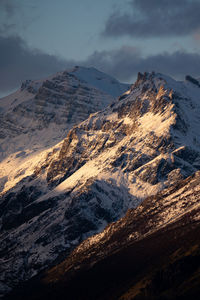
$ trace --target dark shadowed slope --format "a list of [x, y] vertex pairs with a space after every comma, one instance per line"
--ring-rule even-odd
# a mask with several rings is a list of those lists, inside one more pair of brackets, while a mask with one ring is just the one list
[[[0, 276], [3, 292], [10, 290], [20, 282], [27, 280], [53, 264], [68, 254], [85, 239], [101, 231], [109, 224], [124, 216], [129, 208], [135, 208], [145, 199], [197, 172], [200, 168], [200, 88], [193, 79], [189, 78], [183, 82], [178, 82], [162, 74], [149, 73], [139, 74], [137, 81], [131, 87], [113, 103], [101, 111], [90, 115], [88, 119], [73, 127], [59, 144], [42, 154], [33, 156], [31, 170], [28, 165], [31, 161], [21, 164], [19, 169], [14, 168], [11, 173], [14, 178], [11, 182], [13, 187], [9, 186], [9, 180], [6, 192], [0, 195], [1, 230], [0, 234], [1, 268]], [[82, 83], [80, 88], [74, 87], [72, 91], [84, 96]], [[19, 152], [16, 158], [24, 160], [23, 153]], [[175, 212], [180, 210], [179, 203]], [[169, 218], [171, 213], [166, 213]]]
[[193, 176], [180, 182], [175, 186], [169, 188], [154, 196], [147, 199], [136, 209], [129, 210], [124, 218], [110, 225], [101, 233], [86, 240], [76, 248], [68, 258], [63, 262], [39, 277], [33, 279], [24, 286], [13, 292], [7, 299], [77, 299], [125, 299], [188, 299], [192, 297], [197, 297], [200, 289], [200, 171]]

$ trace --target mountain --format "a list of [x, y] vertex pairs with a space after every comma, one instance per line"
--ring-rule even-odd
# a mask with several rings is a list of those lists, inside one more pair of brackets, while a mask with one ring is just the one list
[[[63, 139], [74, 125], [84, 120], [91, 114], [103, 108], [114, 101], [115, 97], [128, 89], [130, 85], [121, 83], [109, 76], [93, 68], [77, 67], [73, 69], [58, 73], [46, 79], [33, 81], [29, 80], [22, 83], [20, 90], [6, 97], [0, 99], [0, 193], [4, 195], [18, 184], [23, 186], [23, 180], [29, 176], [33, 176], [37, 165], [45, 162], [46, 158], [59, 151]], [[15, 214], [15, 209], [21, 209], [22, 194], [18, 198], [14, 209], [8, 208], [8, 210]], [[6, 202], [9, 207], [12, 201], [7, 202], [3, 201], [1, 196], [0, 205], [2, 210]], [[42, 193], [37, 188], [33, 190], [33, 194]], [[3, 247], [8, 243], [4, 240]], [[5, 214], [1, 209], [0, 215]], [[42, 177], [40, 183], [42, 186]]]
[[37, 160], [41, 160], [48, 153], [52, 151], [51, 147], [59, 143], [66, 135], [69, 130], [76, 124], [86, 119], [90, 114], [102, 109], [109, 104], [113, 102], [114, 98], [128, 89], [129, 85], [120, 83], [113, 78], [93, 68], [76, 67], [68, 71], [58, 73], [44, 80], [32, 81], [28, 80], [22, 83], [21, 89], [7, 97], [0, 99], [0, 161], [4, 161], [0, 165], [0, 192], [10, 188], [10, 184], [16, 184], [26, 168], [28, 175], [32, 172], [31, 164], [34, 168], [34, 165]]
[[19, 283], [32, 277], [42, 270], [62, 260], [78, 245], [88, 237], [103, 230], [106, 225], [124, 216], [129, 208], [135, 208], [146, 198], [156, 194], [200, 170], [200, 150], [199, 146], [200, 138], [199, 128], [200, 122], [200, 89], [194, 80], [187, 76], [185, 82], [178, 82], [165, 75], [152, 73], [139, 73], [137, 80], [128, 91], [121, 95], [117, 100], [101, 111], [90, 115], [88, 119], [74, 126], [68, 133], [65, 139], [51, 149], [42, 158], [38, 156], [34, 157], [34, 166], [28, 174], [26, 165], [21, 165], [21, 169], [14, 186], [2, 193], [0, 205], [1, 217], [1, 271], [2, 290], [7, 291]]
[[114, 98], [120, 95], [127, 90], [130, 85], [120, 83], [113, 78], [93, 68], [75, 67], [74, 69], [58, 73], [46, 79], [35, 81], [27, 80], [22, 83], [20, 90], [6, 97], [0, 99], [0, 107], [1, 121], [0, 126], [1, 130], [0, 134], [1, 156], [2, 158], [9, 154], [31, 146], [34, 150], [38, 148], [54, 145], [63, 138], [66, 131], [74, 125], [86, 119], [90, 114], [100, 110], [112, 102]]
[[5, 300], [18, 299], [28, 299], [32, 300], [49, 299], [64, 299], [68, 298], [73, 300], [94, 299], [119, 299], [123, 300], [138, 299], [152, 299], [156, 300], [161, 299], [198, 299], [200, 287], [200, 173], [199, 170], [196, 174], [162, 191], [156, 195], [147, 198], [135, 209], [130, 209], [123, 218], [116, 222], [111, 224], [102, 232], [89, 238], [79, 245], [69, 256], [65, 261], [26, 283], [9, 295]]

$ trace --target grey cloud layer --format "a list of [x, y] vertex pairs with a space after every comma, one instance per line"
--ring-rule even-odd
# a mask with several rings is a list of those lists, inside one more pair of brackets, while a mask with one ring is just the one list
[[196, 53], [187, 53], [179, 51], [170, 54], [166, 52], [158, 55], [152, 55], [144, 58], [136, 47], [124, 46], [119, 49], [100, 51], [96, 51], [84, 61], [61, 60], [55, 56], [46, 54], [41, 52], [30, 49], [20, 37], [0, 37], [0, 92], [6, 92], [18, 87], [24, 79], [39, 79], [46, 76], [65, 69], [75, 65], [92, 66], [97, 68], [117, 78], [122, 81], [132, 82], [137, 74], [137, 72], [154, 71], [168, 74], [182, 79], [187, 74], [200, 77], [200, 55]]
[[126, 35], [134, 37], [155, 37], [182, 36], [187, 35], [196, 31], [200, 28], [200, 19], [199, 15], [200, 9], [200, 0], [130, 0], [131, 9], [130, 13], [122, 14], [118, 11], [112, 14], [107, 21], [103, 33], [104, 36], [121, 36]]
[[71, 64], [56, 57], [57, 56], [50, 55], [28, 48], [24, 41], [19, 37], [15, 36], [5, 37], [0, 36], [0, 91], [3, 92], [11, 90], [19, 86], [23, 80], [28, 79], [39, 79], [43, 77], [53, 73], [57, 71], [64, 69]]
[[87, 62], [84, 62], [88, 65], [92, 65], [114, 76], [120, 80], [125, 81], [130, 81], [134, 79], [138, 72], [153, 71], [167, 74], [173, 76], [177, 78], [183, 79], [185, 75], [189, 74], [193, 76], [200, 76], [200, 55], [197, 53], [189, 53], [177, 51], [171, 54], [165, 53], [143, 57], [136, 48], [132, 47], [123, 47], [117, 50], [96, 52], [88, 58]]
[[0, 6], [1, 10], [4, 10], [7, 15], [8, 16], [12, 16], [14, 12], [16, 7], [16, 3], [12, 0], [0, 0]]
[[12, 0], [0, 0], [0, 21], [1, 19], [0, 26], [0, 34], [5, 36], [11, 31], [15, 28], [15, 25], [13, 21], [13, 17], [15, 12], [16, 6], [13, 2]]

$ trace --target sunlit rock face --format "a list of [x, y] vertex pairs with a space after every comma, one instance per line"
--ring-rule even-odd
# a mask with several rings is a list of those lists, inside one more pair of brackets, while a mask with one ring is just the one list
[[121, 83], [109, 76], [93, 68], [75, 67], [74, 69], [58, 73], [46, 79], [33, 81], [27, 80], [21, 84], [21, 89], [7, 97], [0, 99], [0, 158], [1, 160], [9, 154], [15, 153], [18, 151], [36, 151], [45, 147], [53, 146], [66, 136], [66, 131], [76, 124], [86, 119], [90, 114], [100, 110], [112, 102], [115, 98], [128, 89], [129, 85]]
[[179, 298], [188, 300], [191, 295], [199, 296], [199, 284], [200, 280], [198, 271], [200, 263], [199, 255], [200, 251], [200, 172], [198, 171], [193, 175], [164, 190], [153, 196], [148, 197], [135, 209], [129, 209], [125, 216], [109, 225], [101, 232], [85, 240], [63, 261], [34, 279], [29, 281], [25, 287], [13, 292], [7, 300], [20, 298], [20, 300], [26, 299], [28, 293], [31, 300], [35, 299], [39, 300], [44, 298], [53, 299], [65, 299], [66, 295], [71, 299], [161, 299], [163, 295], [167, 295], [167, 300]]
[[114, 101], [115, 96], [119, 95], [127, 89], [129, 85], [121, 83], [109, 76], [93, 68], [74, 67], [74, 69], [58, 73], [52, 76], [47, 79], [35, 81], [27, 80], [22, 84], [20, 90], [0, 100], [0, 191], [6, 191], [27, 175], [32, 174], [36, 164], [45, 158], [47, 152], [54, 151], [50, 148], [56, 145], [54, 152], [60, 148], [58, 144], [65, 137], [70, 129], [75, 125], [86, 119], [90, 114], [102, 109]]
[[[200, 137], [199, 129], [200, 121], [200, 88], [193, 81], [178, 82], [162, 74], [147, 73], [139, 75], [137, 81], [129, 89], [106, 108], [89, 116], [85, 121], [74, 126], [60, 143], [49, 149], [24, 160], [14, 175], [13, 185], [4, 184], [6, 189], [1, 198], [1, 224], [2, 240], [1, 247], [2, 251], [3, 285], [5, 289], [11, 288], [21, 280], [25, 280], [36, 274], [42, 269], [48, 267], [54, 260], [58, 260], [68, 253], [84, 239], [101, 230], [109, 223], [118, 219], [126, 213], [127, 209], [137, 207], [147, 196], [151, 196], [196, 172], [200, 166], [200, 153], [199, 149]], [[39, 88], [35, 95], [43, 104], [43, 98], [48, 97], [49, 82], [45, 82], [45, 87]], [[18, 159], [22, 159], [20, 152]]]

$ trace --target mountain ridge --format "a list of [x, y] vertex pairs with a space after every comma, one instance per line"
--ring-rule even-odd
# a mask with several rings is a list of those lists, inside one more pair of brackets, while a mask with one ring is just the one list
[[[4, 155], [10, 152], [4, 146], [3, 140], [7, 137], [11, 138], [24, 133], [24, 137], [28, 133], [31, 139], [33, 134], [36, 131], [35, 142], [42, 143], [37, 135], [37, 131], [45, 137], [42, 131], [44, 129], [47, 136], [50, 126], [54, 126], [53, 128], [62, 133], [61, 137], [75, 124], [87, 118], [90, 113], [100, 110], [112, 102], [116, 96], [124, 92], [130, 86], [127, 84], [123, 84], [111, 77], [97, 70], [92, 68], [77, 67], [69, 71], [60, 72], [43, 80], [36, 80], [34, 81], [28, 80], [22, 83], [21, 89], [9, 96], [5, 97], [0, 100], [1, 124], [1, 151]], [[15, 138], [15, 144], [14, 151], [18, 148], [28, 147], [28, 142], [26, 145], [21, 139], [19, 144]], [[51, 130], [48, 142], [52, 146], [52, 140], [56, 139], [56, 135]], [[57, 137], [57, 142], [61, 141]], [[34, 148], [34, 144], [30, 145]], [[85, 80], [82, 79], [86, 76]]]
[[[199, 171], [195, 174], [152, 197], [147, 198], [142, 204], [135, 209], [130, 209], [123, 218], [107, 226], [104, 231], [83, 241], [62, 263], [58, 264], [13, 292], [7, 299], [26, 299], [27, 295], [32, 299], [42, 299], [46, 297], [54, 300], [58, 295], [60, 299], [65, 299], [66, 295], [72, 299], [158, 299], [163, 296], [167, 299], [174, 299], [178, 296], [185, 300], [191, 295], [198, 295], [200, 276], [196, 271], [200, 269], [199, 226], [199, 217], [200, 213], [199, 198], [200, 187], [199, 182]], [[195, 275], [196, 282], [191, 285], [190, 281]], [[182, 283], [183, 277], [185, 281]]]
[[[7, 184], [12, 182], [16, 184], [16, 178], [23, 178], [20, 174], [26, 169], [30, 169], [30, 165], [35, 165], [34, 161], [41, 159], [50, 152], [59, 147], [58, 143], [65, 137], [67, 133], [74, 125], [87, 118], [89, 114], [101, 109], [114, 101], [114, 95], [126, 90], [129, 85], [119, 83], [117, 80], [95, 69], [90, 68], [77, 67], [71, 70], [58, 73], [43, 80], [33, 81], [28, 80], [22, 84], [21, 89], [15, 93], [0, 100], [0, 114], [1, 118], [0, 125], [0, 160], [4, 162], [0, 164], [0, 171], [1, 175], [0, 186], [0, 191], [5, 189]], [[104, 85], [109, 94], [102, 90]], [[27, 174], [33, 173], [32, 168]], [[26, 166], [21, 167], [26, 161]], [[87, 76], [83, 82], [84, 75]], [[15, 169], [19, 170], [13, 174]], [[102, 86], [98, 86], [100, 81]], [[7, 189], [11, 186], [8, 185]]]
[[[139, 74], [137, 81], [112, 104], [99, 112], [90, 115], [89, 118], [75, 126], [68, 132], [67, 136], [56, 149], [47, 154], [44, 160], [38, 160], [38, 165], [27, 177], [23, 177], [11, 190], [2, 195], [1, 205], [3, 214], [2, 219], [3, 238], [4, 243], [1, 250], [5, 253], [5, 245], [10, 248], [6, 262], [2, 257], [2, 264], [5, 276], [10, 276], [10, 266], [14, 264], [15, 270], [12, 274], [12, 285], [14, 281], [27, 280], [44, 268], [48, 266], [61, 255], [69, 253], [86, 238], [102, 230], [107, 224], [117, 220], [124, 215], [129, 208], [137, 207], [146, 197], [155, 195], [163, 189], [171, 186], [198, 171], [200, 164], [200, 156], [199, 145], [200, 139], [198, 127], [200, 122], [199, 86], [190, 81], [178, 82], [165, 75], [150, 73]], [[23, 259], [24, 240], [26, 243], [27, 260]], [[14, 250], [15, 256], [11, 256]]]

